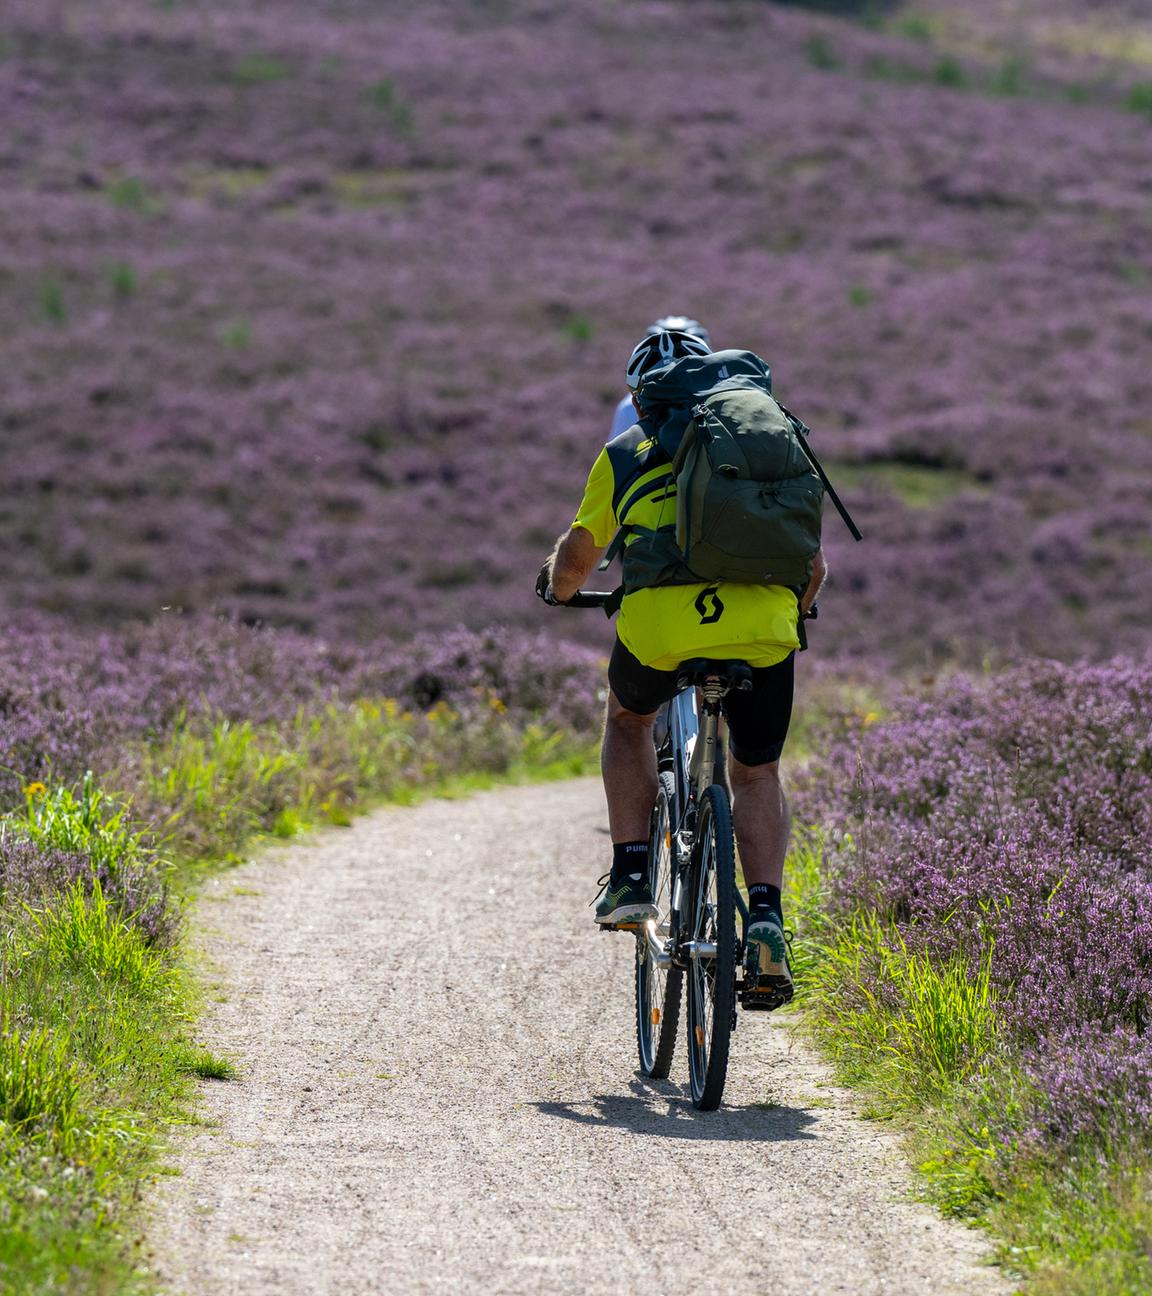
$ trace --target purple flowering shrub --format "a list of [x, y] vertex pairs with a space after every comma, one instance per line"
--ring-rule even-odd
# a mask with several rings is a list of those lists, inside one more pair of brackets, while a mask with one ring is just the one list
[[494, 698], [513, 723], [536, 722], [591, 737], [599, 721], [597, 654], [587, 649], [515, 631], [457, 632], [418, 639], [401, 649], [390, 642], [379, 648], [332, 643], [283, 630], [253, 629], [217, 621], [174, 618], [148, 626], [130, 626], [93, 635], [53, 621], [8, 626], [0, 644], [0, 804], [21, 805], [27, 781], [77, 783], [88, 769], [110, 774], [135, 743], [159, 740], [190, 721], [245, 720], [258, 724], [290, 719], [298, 708], [319, 708], [328, 700], [364, 697], [394, 698], [404, 708], [422, 711], [441, 701], [458, 712], [487, 708]]
[[139, 930], [149, 945], [172, 945], [178, 929], [178, 914], [172, 905], [155, 857], [151, 855], [115, 864], [93, 860], [87, 853], [63, 851], [15, 836], [9, 831], [0, 831], [0, 905], [31, 906], [34, 910], [53, 897], [77, 886], [89, 897], [98, 889], [112, 909]]
[[1035, 1132], [1047, 1139], [1068, 1140], [1089, 1132], [1107, 1136], [1140, 1130], [1152, 1112], [1152, 1069], [1147, 1037], [1152, 1011], [1152, 664], [1120, 659], [1102, 666], [1035, 663], [982, 680], [952, 679], [897, 705], [892, 720], [846, 728], [830, 739], [818, 774], [801, 775], [798, 798], [802, 814], [813, 821], [850, 824], [852, 840], [835, 850], [834, 905], [844, 915], [864, 907], [896, 920], [908, 948], [942, 961], [959, 955], [975, 973], [988, 955], [999, 1017], [1036, 1088]]

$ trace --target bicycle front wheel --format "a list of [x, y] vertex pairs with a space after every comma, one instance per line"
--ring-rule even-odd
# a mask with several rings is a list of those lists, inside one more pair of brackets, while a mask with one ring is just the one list
[[725, 1084], [731, 1035], [735, 1016], [735, 979], [738, 944], [735, 897], [735, 851], [730, 805], [726, 789], [715, 783], [707, 789], [700, 806], [693, 854], [687, 944], [689, 989], [687, 1023], [692, 1103], [699, 1110], [713, 1110], [719, 1105]]
[[640, 1070], [644, 1075], [659, 1079], [667, 1078], [673, 1057], [679, 1020], [683, 972], [663, 959], [670, 936], [674, 867], [671, 838], [675, 803], [675, 778], [669, 771], [660, 774], [660, 789], [652, 817], [649, 854], [651, 892], [658, 911], [656, 917], [638, 930], [636, 950], [636, 1020]]

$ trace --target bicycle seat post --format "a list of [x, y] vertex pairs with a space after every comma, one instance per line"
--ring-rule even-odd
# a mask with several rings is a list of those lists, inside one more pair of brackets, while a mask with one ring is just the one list
[[703, 706], [700, 727], [692, 757], [690, 772], [691, 781], [698, 799], [702, 798], [705, 790], [714, 779], [717, 740], [723, 699], [727, 691], [727, 682], [720, 674], [707, 674], [698, 682]]

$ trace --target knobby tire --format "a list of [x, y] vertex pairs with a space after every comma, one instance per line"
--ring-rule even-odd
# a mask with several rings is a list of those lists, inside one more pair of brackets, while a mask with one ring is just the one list
[[688, 910], [687, 935], [690, 941], [715, 943], [715, 959], [690, 959], [688, 967], [687, 1036], [692, 1103], [699, 1110], [713, 1110], [720, 1105], [725, 1083], [736, 1000], [736, 968], [738, 941], [736, 918], [735, 851], [730, 804], [726, 790], [717, 783], [707, 788], [699, 808]]
[[[675, 966], [659, 969], [649, 955], [647, 938], [643, 928], [637, 935], [635, 976], [637, 1037], [640, 1071], [651, 1079], [667, 1078], [674, 1054], [680, 1014], [683, 971]], [[660, 776], [660, 788], [651, 823], [649, 861], [652, 894], [659, 911], [656, 921], [662, 937], [667, 938], [674, 881], [673, 857], [669, 837], [675, 809], [676, 789], [674, 776], [665, 770]]]

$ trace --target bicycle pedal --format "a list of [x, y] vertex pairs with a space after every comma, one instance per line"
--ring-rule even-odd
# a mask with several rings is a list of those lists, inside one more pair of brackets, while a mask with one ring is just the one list
[[781, 1005], [774, 1001], [769, 1001], [767, 997], [753, 996], [745, 996], [742, 1001], [742, 1006], [745, 1011], [772, 1011]]
[[794, 992], [793, 987], [769, 987], [762, 989], [747, 988], [741, 992], [740, 1001], [746, 1011], [773, 1011], [783, 1006], [793, 998]]

